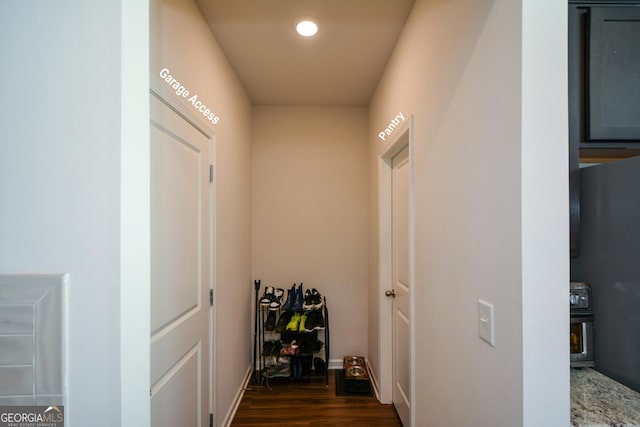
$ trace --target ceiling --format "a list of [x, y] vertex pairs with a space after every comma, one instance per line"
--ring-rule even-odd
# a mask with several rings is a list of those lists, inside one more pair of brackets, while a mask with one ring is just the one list
[[[240, 80], [253, 104], [258, 105], [368, 105], [415, 0], [196, 0], [223, 52]], [[300, 17], [314, 17], [319, 25], [319, 32], [314, 37], [306, 38], [298, 35], [294, 28]]]

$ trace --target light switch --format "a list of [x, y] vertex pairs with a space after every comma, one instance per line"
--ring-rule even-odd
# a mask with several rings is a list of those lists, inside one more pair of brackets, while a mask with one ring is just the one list
[[494, 308], [493, 304], [487, 302], [480, 299], [478, 302], [478, 320], [479, 336], [485, 341], [493, 347], [495, 345], [494, 334]]

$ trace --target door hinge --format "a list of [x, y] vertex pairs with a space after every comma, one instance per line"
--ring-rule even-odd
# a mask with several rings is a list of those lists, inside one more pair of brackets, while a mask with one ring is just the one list
[[213, 415], [211, 412], [209, 415], [209, 422], [210, 420], [209, 426], [212, 427], [213, 427]]
[[209, 298], [210, 306], [213, 306], [213, 289], [210, 289], [209, 292]]
[[209, 169], [209, 182], [212, 183], [213, 183], [213, 164], [210, 164]]

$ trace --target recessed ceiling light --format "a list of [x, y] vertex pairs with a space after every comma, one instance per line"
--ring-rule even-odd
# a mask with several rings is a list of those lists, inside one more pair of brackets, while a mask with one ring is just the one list
[[301, 35], [307, 37], [313, 36], [318, 32], [318, 28], [317, 24], [310, 20], [303, 20], [298, 23], [296, 27], [296, 31]]

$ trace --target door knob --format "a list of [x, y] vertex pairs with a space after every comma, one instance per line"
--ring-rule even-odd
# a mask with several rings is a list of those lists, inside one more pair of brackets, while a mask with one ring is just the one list
[[388, 290], [385, 292], [385, 296], [390, 297], [394, 297], [395, 299], [396, 293], [395, 295], [395, 290], [391, 289], [392, 290]]

